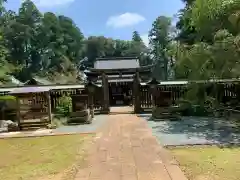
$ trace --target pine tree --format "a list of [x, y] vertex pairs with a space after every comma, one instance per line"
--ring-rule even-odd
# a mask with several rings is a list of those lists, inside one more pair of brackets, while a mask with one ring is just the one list
[[141, 37], [138, 32], [139, 31], [134, 31], [132, 37], [132, 41], [137, 42], [143, 42]]
[[166, 52], [167, 52], [168, 45], [170, 41], [170, 36], [171, 22], [170, 18], [164, 16], [160, 16], [153, 22], [152, 27], [149, 34], [150, 44], [153, 57], [156, 64], [153, 74], [154, 74], [155, 78], [167, 80], [168, 76], [168, 60]]

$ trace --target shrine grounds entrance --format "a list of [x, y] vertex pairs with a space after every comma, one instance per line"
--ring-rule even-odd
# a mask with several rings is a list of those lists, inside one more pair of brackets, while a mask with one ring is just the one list
[[109, 100], [110, 106], [130, 106], [132, 105], [133, 95], [132, 97], [133, 93], [132, 95], [133, 82], [121, 82], [119, 83], [109, 83]]
[[[119, 58], [98, 58], [94, 65], [94, 67], [85, 72], [88, 79], [88, 88], [89, 92], [94, 89], [95, 89], [93, 93], [89, 93], [90, 98], [94, 107], [97, 108], [96, 105], [99, 104], [98, 107], [102, 113], [109, 113], [112, 106], [127, 106], [134, 105], [134, 112], [139, 113], [141, 105], [140, 104], [140, 82], [146, 81], [146, 76], [149, 81], [149, 79], [153, 65], [144, 66], [140, 66], [139, 59], [135, 57], [121, 57]], [[92, 84], [95, 88], [91, 88]]]

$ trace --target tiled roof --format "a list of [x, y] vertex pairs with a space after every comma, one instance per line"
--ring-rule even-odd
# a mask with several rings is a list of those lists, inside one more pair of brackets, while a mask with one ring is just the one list
[[47, 87], [24, 87], [16, 88], [9, 93], [10, 94], [18, 94], [31, 93], [46, 92], [50, 90], [50, 88], [46, 86]]
[[97, 60], [94, 64], [94, 68], [97, 69], [125, 69], [134, 68], [138, 68], [140, 67], [139, 60], [137, 58], [127, 59], [121, 58], [123, 59], [117, 58], [119, 59], [105, 59]]
[[7, 88], [0, 88], [0, 94], [7, 93], [15, 93], [15, 94], [20, 92], [22, 93], [26, 92], [24, 93], [33, 92], [43, 92], [51, 90], [56, 90], [73, 89], [84, 89], [85, 87], [85, 86], [80, 84], [78, 85], [60, 85], [44, 86], [38, 86], [32, 87], [34, 86], [29, 87], [25, 86], [21, 87]]

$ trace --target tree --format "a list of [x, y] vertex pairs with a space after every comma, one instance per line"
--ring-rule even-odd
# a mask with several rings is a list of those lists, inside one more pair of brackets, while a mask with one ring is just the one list
[[[100, 57], [104, 57], [106, 56], [105, 49], [106, 42], [107, 42], [105, 37], [101, 36], [97, 37], [98, 36], [90, 36], [85, 42], [85, 52], [84, 52], [86, 57], [88, 58], [88, 62], [86, 62], [88, 67], [93, 67], [94, 62], [96, 58]], [[110, 41], [109, 42], [110, 44]]]
[[201, 80], [206, 79], [204, 80], [211, 79], [220, 79], [237, 78], [239, 75], [238, 71], [240, 54], [239, 51], [239, 37], [234, 36], [225, 30], [219, 30], [214, 37], [214, 43], [210, 45], [206, 43], [198, 43], [192, 46], [185, 48], [182, 47], [180, 55], [176, 65], [177, 71], [177, 77], [182, 79]]
[[193, 0], [189, 1], [185, 1], [186, 5], [185, 8], [180, 11], [180, 15], [179, 20], [177, 24], [177, 28], [181, 31], [180, 32], [177, 38], [180, 42], [189, 44], [193, 44], [196, 42], [205, 41], [203, 42], [213, 43], [213, 39], [216, 32], [222, 29], [226, 29], [235, 36], [239, 31], [239, 24], [240, 20], [239, 11], [240, 5], [239, 0], [228, 1], [226, 0]]
[[180, 32], [178, 34], [176, 38], [176, 40], [182, 42], [180, 43], [185, 43], [190, 45], [196, 43], [194, 42], [198, 41], [197, 39], [197, 33], [196, 28], [192, 25], [191, 20], [191, 15], [190, 17], [191, 9], [189, 7], [185, 7], [185, 9], [181, 10], [180, 13], [179, 21], [177, 22], [176, 27]]
[[4, 5], [5, 2], [6, 4], [7, 0], [0, 0], [0, 17], [1, 17], [5, 10]]
[[178, 36], [177, 34], [176, 40], [182, 42], [180, 43], [185, 43], [191, 45], [189, 44], [193, 44], [197, 41], [197, 33], [195, 28], [191, 22], [191, 18], [192, 4], [193, 4], [195, 0], [183, 0], [184, 4], [185, 2], [185, 7], [179, 11], [179, 20], [176, 24], [176, 27], [179, 31]]
[[62, 16], [57, 17], [55, 14], [48, 12], [42, 15], [32, 1], [26, 0], [21, 5], [18, 14], [12, 11], [4, 11], [0, 19], [2, 27], [0, 26], [3, 38], [3, 44], [9, 51], [8, 62], [12, 63], [19, 69], [13, 73], [13, 74], [24, 81], [29, 78], [29, 76], [37, 74], [52, 74], [59, 72], [64, 74], [69, 72], [76, 71], [75, 63], [82, 58], [83, 45], [84, 37], [81, 32], [70, 18]]
[[66, 53], [65, 55], [69, 57], [71, 60], [72, 61], [78, 61], [82, 54], [81, 50], [83, 46], [83, 43], [84, 37], [81, 31], [80, 30], [70, 18], [63, 16], [59, 16], [59, 24], [61, 28], [61, 32], [63, 35], [63, 44], [67, 47], [65, 53]]
[[134, 31], [132, 37], [132, 41], [135, 42], [142, 42], [142, 39], [139, 34], [138, 31]]
[[169, 61], [167, 55], [168, 46], [171, 39], [170, 37], [171, 23], [171, 19], [167, 17], [163, 16], [159, 16], [153, 23], [152, 28], [150, 31], [149, 36], [150, 42], [151, 52], [154, 58], [155, 63], [156, 65], [153, 73], [156, 78], [167, 80], [168, 72], [168, 65]]
[[5, 11], [3, 2], [7, 2], [4, 0], [0, 0], [0, 34], [1, 38], [0, 45], [0, 52], [1, 66], [15, 67], [8, 71], [12, 75], [18, 79], [24, 81], [28, 80], [32, 76], [42, 76], [51, 79], [56, 79], [57, 77], [68, 76], [75, 77], [78, 72], [80, 66], [82, 70], [94, 65], [95, 60], [99, 57], [116, 57], [135, 56], [139, 57], [141, 65], [147, 65], [152, 64], [152, 59], [148, 47], [146, 47], [137, 31], [133, 32], [132, 40], [124, 40], [108, 38], [101, 36], [92, 36], [85, 38], [80, 29], [71, 18], [62, 15], [58, 16], [50, 11], [42, 14], [31, 0], [27, 0], [23, 1], [18, 11], [19, 12], [9, 11]]
[[152, 62], [150, 56], [148, 47], [145, 45], [141, 37], [138, 32], [139, 31], [134, 31], [132, 37], [132, 41], [130, 50], [128, 52], [130, 56], [135, 56], [139, 58], [140, 64], [140, 65], [144, 65], [143, 66], [152, 64]]

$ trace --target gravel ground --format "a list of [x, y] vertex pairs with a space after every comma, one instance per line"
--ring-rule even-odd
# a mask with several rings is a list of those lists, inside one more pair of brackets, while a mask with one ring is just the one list
[[105, 115], [96, 115], [94, 119], [91, 124], [86, 124], [70, 126], [62, 126], [58, 128], [53, 130], [54, 133], [91, 133], [96, 132], [97, 129], [106, 122], [107, 118], [107, 116]]
[[236, 143], [240, 143], [240, 132], [239, 128], [237, 129], [235, 124], [225, 120], [221, 119], [214, 118], [192, 117], [182, 117], [182, 121], [150, 121], [150, 115], [140, 115], [148, 121], [148, 125], [152, 128], [153, 133], [157, 138], [162, 145], [176, 145], [207, 144], [223, 144]]

